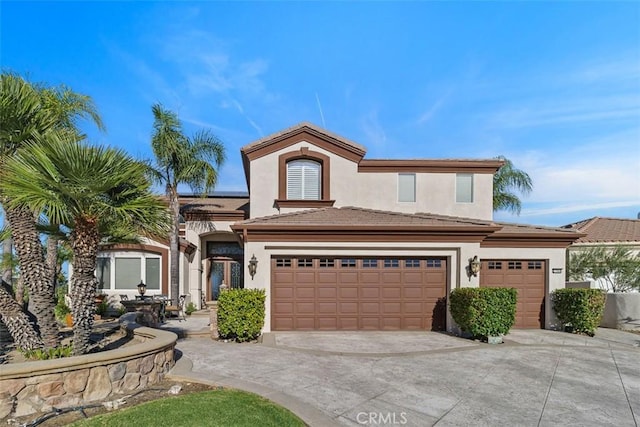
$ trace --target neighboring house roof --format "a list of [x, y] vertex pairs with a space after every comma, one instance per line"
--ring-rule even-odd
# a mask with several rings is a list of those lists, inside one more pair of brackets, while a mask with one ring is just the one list
[[180, 195], [179, 200], [182, 214], [186, 220], [218, 220], [237, 221], [245, 219], [249, 216], [249, 197], [244, 196], [234, 197], [221, 197], [217, 196], [199, 197], [190, 195], [184, 196]]
[[329, 207], [250, 219], [233, 225], [231, 229], [242, 234], [244, 239], [265, 240], [336, 241], [411, 241], [482, 242], [483, 246], [527, 247], [531, 246], [566, 247], [582, 235], [572, 230], [501, 223], [467, 218], [424, 213], [410, 214], [351, 207]]
[[562, 228], [575, 230], [584, 234], [584, 236], [577, 240], [576, 244], [587, 243], [629, 243], [640, 244], [640, 219], [609, 218], [603, 217], [595, 217], [567, 225]]

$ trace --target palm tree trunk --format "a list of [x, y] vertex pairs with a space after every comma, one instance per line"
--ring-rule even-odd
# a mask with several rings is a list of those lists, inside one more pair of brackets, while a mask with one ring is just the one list
[[71, 235], [71, 243], [74, 255], [71, 298], [72, 302], [71, 309], [74, 323], [73, 328], [73, 355], [81, 355], [87, 353], [89, 349], [90, 337], [93, 328], [95, 308], [95, 298], [98, 284], [95, 274], [97, 255], [97, 250], [100, 239], [96, 221], [92, 220], [77, 219], [74, 230]]
[[12, 290], [10, 285], [2, 280], [0, 280], [0, 317], [7, 328], [15, 343], [18, 348], [31, 350], [45, 347], [43, 343], [27, 313], [25, 313], [12, 294]]
[[180, 225], [179, 214], [179, 203], [178, 199], [177, 188], [167, 185], [167, 193], [169, 197], [169, 201], [172, 220], [172, 224], [170, 236], [170, 297], [176, 301], [178, 300], [180, 294], [179, 285], [179, 229]]
[[50, 235], [47, 240], [46, 255], [46, 263], [48, 278], [53, 285], [54, 294], [55, 296], [55, 291], [57, 279], [58, 265], [57, 259], [58, 247], [58, 239]]
[[12, 229], [15, 249], [20, 265], [21, 277], [29, 288], [29, 311], [35, 316], [40, 334], [45, 348], [54, 348], [60, 344], [60, 339], [58, 327], [54, 313], [55, 306], [53, 284], [48, 278], [44, 260], [43, 249], [35, 224], [32, 211], [24, 208], [16, 208], [14, 209], [6, 209], [6, 215]]
[[[3, 258], [6, 262], [12, 256], [13, 250], [13, 242], [11, 238], [8, 238], [3, 241], [3, 248], [2, 255], [3, 253]], [[1, 273], [1, 279], [10, 284], [12, 284], [13, 274], [13, 265], [7, 262]], [[4, 222], [4, 228], [8, 228], [9, 224], [5, 214], [3, 222]]]

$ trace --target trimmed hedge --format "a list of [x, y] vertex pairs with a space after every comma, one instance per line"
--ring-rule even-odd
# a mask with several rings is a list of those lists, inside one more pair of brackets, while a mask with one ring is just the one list
[[605, 305], [606, 296], [604, 291], [597, 289], [568, 288], [566, 289], [559, 289], [552, 292], [551, 297], [554, 311], [556, 312], [558, 318], [563, 325], [572, 327], [574, 333], [582, 333], [593, 336], [602, 319]]
[[486, 338], [490, 336], [498, 336], [507, 334], [515, 322], [515, 316], [517, 296], [517, 290], [513, 288], [459, 288], [452, 291], [450, 295], [450, 311], [453, 318], [462, 330], [469, 333], [475, 338]]
[[217, 315], [219, 336], [224, 339], [233, 339], [239, 342], [249, 341], [255, 339], [259, 336], [264, 325], [265, 315], [265, 291], [262, 289], [232, 289], [220, 293], [218, 300], [218, 310]]

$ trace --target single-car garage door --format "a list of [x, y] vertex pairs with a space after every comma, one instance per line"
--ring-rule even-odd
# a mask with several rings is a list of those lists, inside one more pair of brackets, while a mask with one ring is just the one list
[[541, 260], [482, 260], [480, 275], [480, 287], [511, 287], [516, 288], [518, 292], [515, 328], [544, 328], [544, 306], [546, 291], [546, 262]]
[[296, 330], [444, 330], [446, 325], [446, 258], [333, 258], [274, 257], [272, 261], [271, 327], [273, 331]]

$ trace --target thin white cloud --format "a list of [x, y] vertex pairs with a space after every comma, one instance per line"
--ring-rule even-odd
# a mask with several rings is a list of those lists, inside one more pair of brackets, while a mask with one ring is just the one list
[[450, 96], [453, 90], [449, 90], [443, 95], [439, 98], [424, 112], [420, 116], [417, 121], [418, 125], [423, 124], [431, 120], [435, 114], [439, 111], [445, 102]]
[[387, 141], [386, 133], [379, 120], [378, 115], [378, 109], [373, 109], [366, 114], [361, 120], [361, 128], [365, 135], [366, 141], [363, 143], [368, 146], [374, 146], [379, 149], [383, 148]]

